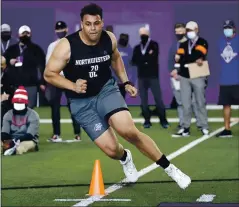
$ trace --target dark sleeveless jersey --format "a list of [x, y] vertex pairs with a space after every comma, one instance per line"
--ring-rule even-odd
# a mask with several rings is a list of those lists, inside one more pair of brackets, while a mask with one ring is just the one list
[[69, 62], [63, 71], [66, 78], [74, 82], [78, 79], [82, 79], [87, 80], [87, 89], [85, 94], [79, 94], [73, 91], [66, 90], [66, 94], [68, 98], [84, 98], [93, 96], [97, 95], [105, 84], [112, 76], [110, 67], [111, 63], [112, 53], [112, 42], [107, 32], [103, 30], [99, 41], [97, 45], [91, 46], [84, 44], [79, 35], [79, 31], [76, 32], [66, 37], [70, 44], [71, 50], [71, 54]]

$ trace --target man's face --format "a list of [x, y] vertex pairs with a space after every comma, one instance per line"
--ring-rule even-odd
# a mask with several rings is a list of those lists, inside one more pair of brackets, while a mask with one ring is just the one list
[[187, 37], [188, 39], [192, 40], [196, 38], [198, 33], [198, 28], [193, 29], [195, 30], [190, 29], [186, 29]]
[[178, 27], [180, 28], [175, 28], [175, 35], [178, 41], [179, 41], [184, 37], [186, 33], [186, 29], [183, 27]]
[[19, 38], [22, 38], [20, 37], [26, 36], [31, 37], [31, 33], [30, 33], [26, 31], [24, 32], [20, 34], [19, 33]]
[[178, 28], [176, 28], [175, 31], [175, 35], [184, 35], [186, 33], [186, 29], [182, 27]]
[[68, 31], [68, 29], [66, 28], [62, 29], [59, 29], [55, 30], [55, 32], [57, 36], [59, 39], [63, 38], [67, 35]]
[[3, 31], [5, 32], [1, 32], [1, 39], [4, 41], [8, 41], [11, 37], [11, 32], [7, 32]]
[[233, 36], [234, 36], [235, 32], [236, 32], [235, 28], [229, 27], [224, 27], [224, 35], [229, 38]]
[[99, 39], [103, 29], [104, 24], [103, 21], [99, 15], [90, 15], [86, 14], [88, 15], [84, 15], [83, 20], [81, 22], [81, 26], [82, 30], [86, 36], [87, 36], [90, 41], [94, 42], [98, 40]]

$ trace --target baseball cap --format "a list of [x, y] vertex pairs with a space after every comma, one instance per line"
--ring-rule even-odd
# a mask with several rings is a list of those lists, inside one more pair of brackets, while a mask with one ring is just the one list
[[198, 28], [198, 24], [197, 23], [193, 21], [189, 21], [186, 25], [186, 29], [194, 30], [194, 29]]
[[67, 24], [65, 22], [61, 21], [57, 21], [55, 25], [55, 30], [63, 29], [67, 28]]
[[235, 28], [235, 24], [233, 20], [226, 20], [224, 23], [223, 27], [226, 28], [226, 27], [231, 28]]
[[25, 32], [29, 32], [30, 34], [31, 30], [30, 27], [26, 25], [24, 25], [20, 27], [18, 33], [21, 34]]
[[2, 24], [1, 27], [1, 32], [10, 32], [11, 30], [11, 29], [10, 25], [6, 24]]

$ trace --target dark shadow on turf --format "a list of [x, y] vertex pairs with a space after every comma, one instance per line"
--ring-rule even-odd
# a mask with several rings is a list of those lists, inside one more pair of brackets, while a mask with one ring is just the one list
[[[25, 189], [29, 189], [46, 188], [52, 188], [69, 187], [81, 187], [88, 186], [91, 184], [65, 184], [61, 185], [50, 185], [32, 186], [23, 186], [5, 187], [0, 188], [3, 190], [12, 190]], [[167, 183], [174, 183], [174, 181], [170, 180], [172, 181], [145, 181], [129, 184], [131, 183], [105, 183], [105, 186], [110, 185], [120, 185], [129, 186], [143, 184], [150, 184]], [[210, 179], [196, 180], [192, 180], [192, 182], [222, 182], [235, 181], [239, 181], [239, 178], [229, 178], [227, 179]]]

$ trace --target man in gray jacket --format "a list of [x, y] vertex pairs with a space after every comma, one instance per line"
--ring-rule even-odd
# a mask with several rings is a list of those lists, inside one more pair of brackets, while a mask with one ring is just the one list
[[[186, 34], [186, 25], [183, 23], [177, 23], [174, 28], [175, 30], [175, 35], [177, 39], [177, 42], [174, 42], [170, 49], [169, 56], [169, 62], [168, 64], [170, 73], [172, 73], [172, 70], [174, 70], [174, 66], [175, 60], [174, 58], [177, 51], [179, 47], [180, 43], [186, 42], [187, 41]], [[171, 79], [171, 84], [173, 92], [173, 94], [177, 103], [177, 110], [178, 114], [179, 122], [178, 128], [181, 129], [183, 125], [183, 109], [181, 97], [180, 92], [180, 78], [179, 76], [175, 77], [172, 76]], [[192, 94], [192, 110], [196, 119], [197, 122], [196, 123], [198, 128], [200, 129], [201, 127], [200, 120], [198, 120], [198, 111], [195, 99], [195, 96], [193, 92]]]

